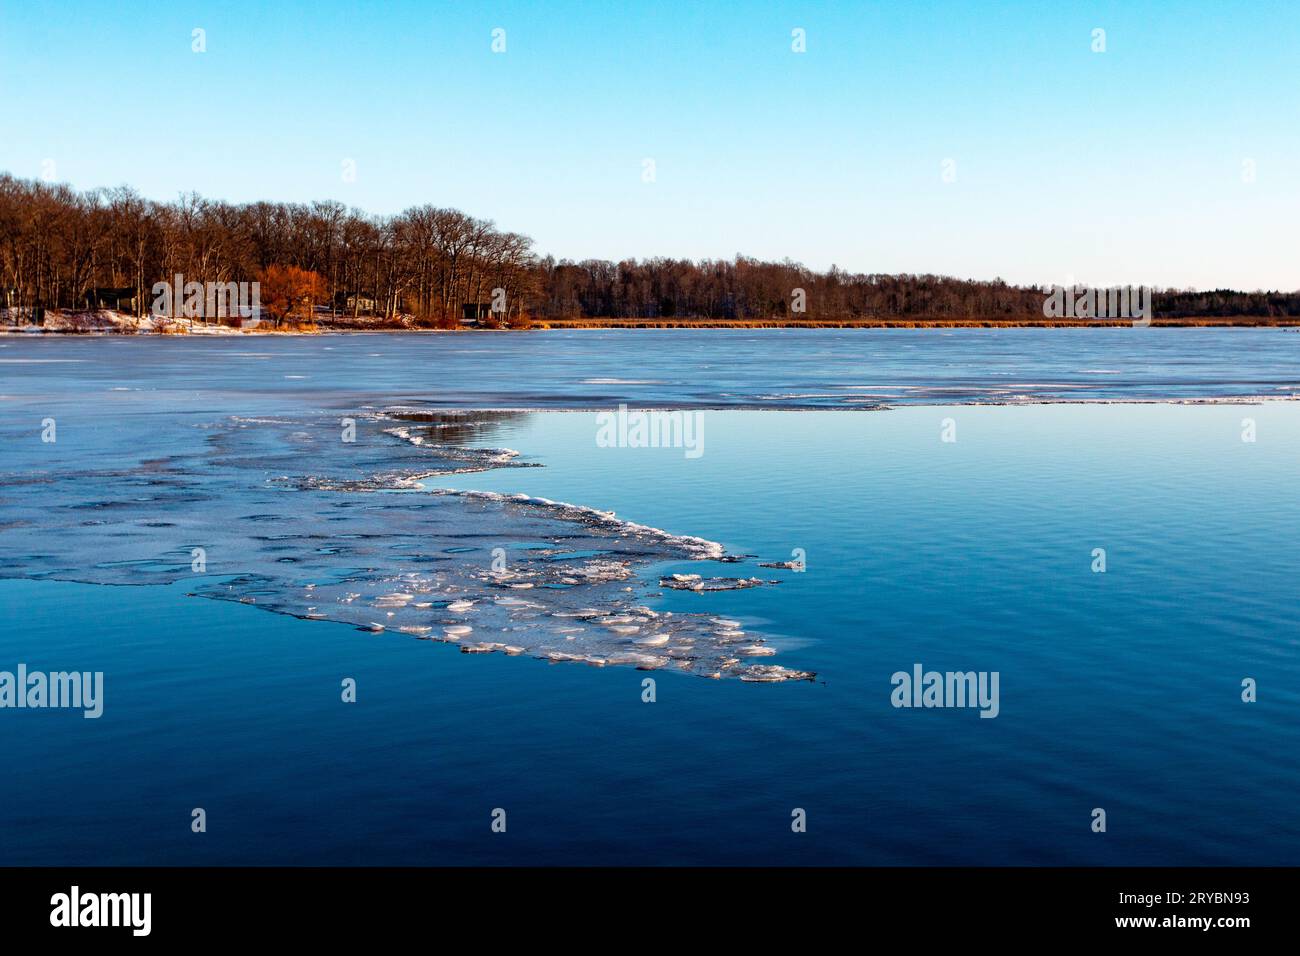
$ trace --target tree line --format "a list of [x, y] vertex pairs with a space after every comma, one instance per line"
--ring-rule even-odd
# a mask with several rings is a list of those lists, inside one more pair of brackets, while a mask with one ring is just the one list
[[[454, 327], [467, 315], [487, 324], [524, 325], [534, 319], [598, 318], [738, 320], [908, 318], [1026, 318], [1041, 315], [1045, 288], [931, 275], [852, 274], [835, 267], [819, 272], [792, 261], [770, 262], [739, 256], [730, 260], [647, 259], [569, 261], [535, 254], [529, 238], [452, 209], [421, 205], [392, 216], [374, 216], [337, 202], [232, 204], [186, 193], [173, 202], [150, 201], [128, 187], [79, 191], [66, 186], [0, 174], [0, 292], [10, 315], [114, 307], [137, 314], [150, 310], [154, 283], [171, 283], [176, 275], [201, 283], [262, 282], [270, 294], [262, 296], [277, 321], [311, 321], [327, 313], [332, 322]], [[1155, 290], [1154, 309], [1159, 317], [1248, 316], [1270, 318], [1300, 315], [1300, 292], [1267, 292]]]
[[490, 303], [497, 289], [504, 307], [492, 315], [505, 323], [522, 315], [537, 271], [529, 239], [455, 210], [422, 205], [390, 217], [371, 216], [337, 202], [232, 204], [186, 193], [173, 202], [152, 202], [128, 187], [78, 192], [65, 185], [18, 179], [0, 174], [0, 283], [6, 308], [28, 313], [46, 309], [91, 309], [112, 302], [137, 315], [151, 308], [155, 283], [172, 283], [175, 275], [195, 283], [267, 282], [286, 317], [309, 321], [325, 309], [336, 319], [368, 317], [391, 320], [406, 316], [426, 325], [457, 325], [464, 303]]

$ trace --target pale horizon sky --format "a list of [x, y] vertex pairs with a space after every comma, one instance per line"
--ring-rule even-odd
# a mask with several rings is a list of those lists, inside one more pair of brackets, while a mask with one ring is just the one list
[[[1283, 2], [975, 3], [630, 3], [607, 7], [574, 3], [276, 3], [86, 3], [0, 4], [0, 170], [25, 178], [52, 177], [81, 189], [128, 184], [155, 200], [190, 191], [235, 202], [334, 199], [379, 215], [426, 203], [454, 207], [533, 237], [537, 253], [564, 258], [789, 258], [814, 268], [883, 273], [932, 273], [1021, 283], [1300, 290], [1300, 257], [1291, 223], [1300, 207], [1300, 4]], [[806, 53], [791, 50], [795, 28], [806, 30]], [[192, 51], [195, 28], [205, 30], [206, 52]], [[505, 29], [505, 53], [491, 50], [496, 28]], [[1105, 52], [1092, 52], [1097, 28], [1105, 30]], [[646, 159], [654, 160], [654, 182], [643, 181]]]

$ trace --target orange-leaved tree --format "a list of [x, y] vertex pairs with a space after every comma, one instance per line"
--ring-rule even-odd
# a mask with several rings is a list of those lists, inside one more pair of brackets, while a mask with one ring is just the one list
[[262, 311], [274, 321], [276, 329], [285, 320], [301, 323], [312, 321], [315, 303], [326, 294], [326, 281], [317, 273], [294, 266], [269, 265], [258, 274], [260, 302]]

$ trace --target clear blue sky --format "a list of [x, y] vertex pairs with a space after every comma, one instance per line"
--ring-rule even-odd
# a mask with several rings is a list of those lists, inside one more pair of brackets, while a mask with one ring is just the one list
[[[0, 170], [37, 178], [51, 159], [57, 178], [81, 188], [129, 183], [150, 197], [168, 199], [188, 190], [231, 201], [337, 199], [375, 213], [426, 203], [454, 206], [535, 238], [537, 250], [563, 257], [789, 257], [815, 267], [878, 272], [931, 272], [1022, 281], [1300, 289], [1300, 2], [879, 2], [347, 3], [24, 2], [0, 0]], [[806, 29], [807, 53], [791, 52], [791, 29]], [[207, 53], [190, 51], [195, 27], [206, 29]], [[506, 53], [493, 54], [491, 32], [506, 29]], [[1106, 53], [1092, 53], [1092, 30], [1106, 30]], [[343, 160], [356, 161], [356, 181], [343, 181]], [[646, 158], [655, 160], [655, 182], [642, 182]], [[941, 176], [946, 159], [955, 161], [955, 182]]]

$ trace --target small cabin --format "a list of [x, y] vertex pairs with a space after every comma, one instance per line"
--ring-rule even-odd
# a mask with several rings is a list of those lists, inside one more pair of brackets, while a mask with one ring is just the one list
[[492, 316], [492, 305], [489, 301], [479, 303], [463, 303], [462, 308], [461, 325], [478, 325], [483, 323]]
[[376, 310], [376, 301], [373, 297], [362, 294], [354, 294], [343, 297], [343, 307], [345, 311], [350, 312], [370, 313], [373, 314]]
[[92, 310], [111, 309], [120, 312], [124, 306], [135, 312], [136, 300], [136, 287], [94, 287], [87, 290], [84, 295], [87, 309]]

